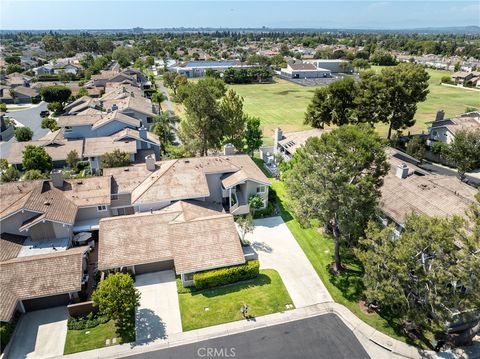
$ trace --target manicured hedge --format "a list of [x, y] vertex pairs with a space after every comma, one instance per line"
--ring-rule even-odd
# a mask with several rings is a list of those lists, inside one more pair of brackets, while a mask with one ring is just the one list
[[196, 289], [204, 289], [233, 283], [254, 278], [259, 274], [259, 260], [251, 260], [244, 264], [202, 272], [195, 273], [193, 277], [194, 283]]
[[93, 313], [89, 313], [88, 316], [75, 318], [76, 317], [69, 316], [67, 326], [69, 330], [80, 330], [89, 329], [98, 326], [99, 324], [103, 324], [111, 320], [107, 316]]

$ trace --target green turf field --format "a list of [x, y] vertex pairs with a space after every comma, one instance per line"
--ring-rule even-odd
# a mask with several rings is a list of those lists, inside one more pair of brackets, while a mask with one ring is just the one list
[[[276, 79], [273, 84], [230, 85], [234, 90], [245, 98], [244, 107], [247, 113], [259, 117], [262, 121], [265, 138], [272, 138], [274, 128], [280, 127], [286, 132], [304, 129], [303, 121], [306, 108], [312, 97], [315, 89], [314, 87], [305, 87], [280, 79]], [[448, 76], [451, 72], [429, 69], [430, 79], [430, 92], [425, 102], [419, 104], [416, 116], [417, 122], [415, 126], [410, 129], [411, 133], [425, 131], [429, 125], [425, 123], [434, 120], [437, 110], [444, 109], [447, 116], [454, 116], [464, 111], [466, 107], [473, 107], [480, 108], [480, 91], [476, 92], [460, 88], [453, 88], [440, 85], [441, 76]], [[387, 126], [379, 125], [378, 129], [382, 136], [386, 134]]]

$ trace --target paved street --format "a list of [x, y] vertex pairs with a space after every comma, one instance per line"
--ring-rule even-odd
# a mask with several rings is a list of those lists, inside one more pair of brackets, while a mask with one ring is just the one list
[[278, 271], [296, 307], [298, 308], [324, 302], [329, 302], [333, 301], [328, 291], [318, 276], [315, 270], [288, 228], [280, 216], [254, 220], [255, 228], [253, 232], [246, 235], [246, 239], [250, 241], [251, 245], [258, 254], [261, 268], [270, 268]]
[[11, 347], [9, 352], [8, 359], [41, 358], [47, 358], [62, 355], [67, 332], [67, 322], [68, 312], [65, 306], [48, 309], [35, 311], [25, 314], [20, 320], [18, 324], [13, 339], [12, 337]]
[[366, 352], [353, 334], [335, 314], [327, 314], [310, 318], [237, 334], [199, 342], [194, 344], [185, 345], [132, 356], [127, 358], [146, 359], [150, 358], [161, 359], [172, 358], [193, 359], [209, 357], [247, 359], [280, 359], [284, 358], [293, 359], [297, 358], [306, 359], [341, 359], [346, 358], [351, 359], [370, 358]]
[[[36, 140], [42, 137], [49, 132], [49, 129], [41, 129], [41, 123], [42, 119], [40, 116], [40, 112], [47, 109], [47, 103], [41, 101], [41, 103], [33, 107], [27, 109], [11, 111], [7, 113], [7, 117], [13, 118], [24, 126], [32, 129], [33, 133], [33, 140]], [[0, 157], [6, 157], [9, 153], [11, 145], [15, 141], [15, 137], [13, 137], [7, 142], [0, 142]]]
[[167, 339], [170, 334], [182, 332], [181, 320], [178, 299], [175, 275], [174, 270], [167, 270], [163, 271], [136, 275], [135, 286], [141, 293], [140, 305], [136, 311], [136, 339], [140, 342], [151, 342], [157, 340]]

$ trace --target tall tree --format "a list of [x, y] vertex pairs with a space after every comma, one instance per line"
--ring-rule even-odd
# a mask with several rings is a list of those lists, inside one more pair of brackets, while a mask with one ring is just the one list
[[354, 121], [355, 99], [357, 95], [357, 87], [353, 78], [348, 77], [341, 80], [336, 81], [326, 87], [322, 87], [316, 90], [312, 102], [308, 105], [305, 117], [305, 123], [317, 128], [322, 128], [326, 125], [341, 125], [350, 123]]
[[175, 139], [175, 125], [178, 121], [178, 118], [175, 116], [171, 116], [168, 112], [164, 112], [154, 118], [154, 122], [151, 131], [156, 135], [157, 135], [160, 142], [160, 147], [162, 154], [166, 155], [167, 149], [172, 144]]
[[216, 98], [206, 83], [199, 81], [198, 83], [191, 85], [188, 95], [184, 101], [186, 117], [181, 121], [179, 134], [183, 142], [192, 150], [203, 155], [207, 155], [209, 149], [215, 149], [220, 147], [223, 125], [221, 117], [219, 113], [219, 107]]
[[246, 117], [243, 111], [243, 98], [237, 94], [233, 89], [230, 89], [222, 99], [219, 107], [220, 115], [224, 124], [223, 133], [224, 138], [223, 142], [232, 144], [238, 149], [242, 149], [245, 132], [246, 122]]
[[43, 147], [36, 146], [32, 145], [27, 145], [22, 152], [22, 164], [25, 170], [38, 170], [42, 172], [48, 172], [52, 170], [53, 164], [51, 156], [47, 153]]
[[449, 340], [457, 345], [466, 345], [480, 329], [480, 322], [472, 311], [480, 308], [480, 258], [478, 254], [479, 210], [478, 204], [473, 212], [476, 218], [477, 225], [473, 235], [467, 234], [465, 220], [459, 217], [445, 218], [414, 214], [408, 216], [405, 223], [405, 229], [400, 238], [395, 237], [393, 226], [381, 229], [376, 222], [371, 222], [366, 232], [366, 237], [360, 243], [360, 249], [357, 254], [365, 269], [363, 280], [366, 289], [365, 292], [368, 302], [373, 303], [384, 309], [394, 312], [404, 319], [414, 323], [413, 326], [421, 330], [427, 328], [431, 331], [446, 334], [446, 324], [462, 319], [466, 325], [462, 334], [449, 335]]
[[263, 142], [263, 133], [261, 127], [260, 119], [253, 117], [247, 116], [246, 122], [245, 139], [245, 147], [247, 152], [252, 156], [253, 156], [254, 151], [258, 150], [262, 146]]
[[101, 156], [101, 164], [102, 168], [106, 168], [119, 167], [128, 166], [130, 163], [130, 159], [129, 154], [118, 149], [116, 149], [111, 152], [105, 154]]
[[461, 179], [465, 179], [465, 173], [472, 171], [480, 167], [480, 130], [475, 131], [458, 131], [455, 135], [454, 141], [451, 143], [446, 152], [446, 157], [457, 166], [458, 173]]
[[71, 91], [68, 87], [60, 85], [53, 85], [51, 86], [41, 87], [40, 93], [44, 101], [49, 103], [53, 103], [57, 102], [60, 103], [62, 110], [65, 102], [69, 99], [71, 95]]
[[313, 219], [332, 230], [335, 247], [334, 255], [335, 261], [334, 270], [341, 271], [340, 247], [342, 243], [355, 243], [363, 234], [369, 220], [373, 217], [380, 198], [379, 189], [383, 182], [383, 177], [388, 171], [384, 144], [371, 126], [365, 125], [345, 125], [321, 136], [310, 138], [302, 149], [296, 151], [294, 167], [286, 174], [287, 189], [292, 201], [293, 209], [301, 222], [308, 226]]
[[[424, 67], [419, 64], [403, 63], [396, 66], [384, 68], [379, 74], [368, 71], [363, 74], [361, 82], [359, 96], [364, 99], [355, 101], [362, 103], [357, 112], [359, 122], [376, 122], [380, 121], [389, 125], [388, 136], [390, 140], [392, 130], [398, 130], [405, 129], [414, 125], [415, 121], [414, 116], [417, 109], [417, 103], [425, 101], [428, 93], [428, 82], [429, 76]], [[374, 121], [370, 120], [374, 117]]]

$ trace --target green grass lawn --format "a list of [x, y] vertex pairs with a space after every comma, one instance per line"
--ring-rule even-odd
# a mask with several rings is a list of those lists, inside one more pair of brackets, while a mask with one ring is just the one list
[[130, 324], [128, 331], [120, 331], [116, 326], [114, 321], [111, 320], [106, 323], [97, 325], [96, 327], [82, 330], [68, 330], [64, 350], [64, 355], [68, 354], [106, 347], [106, 340], [116, 338], [116, 344], [128, 343], [135, 341], [135, 326]]
[[333, 240], [321, 234], [317, 228], [303, 228], [288, 209], [288, 196], [284, 182], [272, 178], [263, 166], [263, 162], [259, 159], [255, 158], [256, 163], [269, 178], [272, 183], [272, 187], [276, 191], [281, 213], [283, 219], [315, 269], [318, 275], [335, 301], [345, 306], [359, 318], [376, 329], [392, 337], [408, 343], [420, 346], [425, 347], [424, 343], [420, 342], [413, 343], [400, 333], [398, 320], [385, 314], [368, 313], [361, 309], [360, 304], [362, 289], [362, 282], [361, 278], [363, 274], [361, 265], [349, 251], [342, 251], [342, 262], [346, 267], [346, 271], [341, 275], [333, 275], [329, 270], [330, 265], [333, 261]]
[[[186, 331], [234, 321], [243, 319], [240, 309], [243, 304], [248, 304], [248, 314], [254, 317], [287, 310], [285, 305], [293, 303], [278, 273], [274, 270], [269, 269], [267, 270], [261, 270], [259, 276], [252, 280], [226, 286], [191, 292], [182, 287], [181, 281], [177, 281], [177, 286], [179, 290], [179, 300], [182, 324], [183, 330]], [[208, 311], [204, 310], [208, 307]]]
[[[64, 354], [69, 354], [89, 350], [105, 347], [106, 338], [107, 339], [117, 338], [115, 323], [111, 320], [104, 324], [100, 324], [93, 328], [82, 330], [68, 330], [64, 350]], [[119, 339], [117, 339], [117, 344], [119, 344]], [[85, 333], [89, 332], [89, 334]]]

